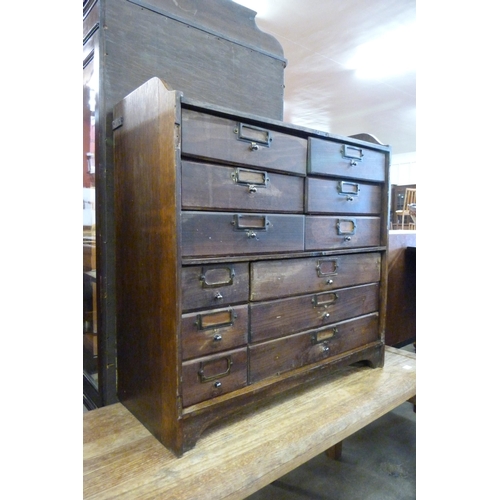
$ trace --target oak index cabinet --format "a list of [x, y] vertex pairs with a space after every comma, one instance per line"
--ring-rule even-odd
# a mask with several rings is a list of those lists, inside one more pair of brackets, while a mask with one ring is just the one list
[[192, 100], [171, 89], [154, 77], [116, 104], [113, 117], [115, 164], [118, 397], [161, 442], [179, 455], [193, 447], [205, 428], [228, 415], [292, 390], [353, 362], [365, 362], [373, 367], [383, 366], [385, 309], [389, 147], [348, 137], [336, 136]]

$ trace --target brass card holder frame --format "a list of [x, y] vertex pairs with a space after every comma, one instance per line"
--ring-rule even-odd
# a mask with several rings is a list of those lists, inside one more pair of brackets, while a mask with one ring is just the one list
[[260, 144], [261, 145], [266, 147], [270, 147], [272, 140], [272, 136], [271, 131], [257, 126], [245, 124], [239, 121], [238, 126], [235, 130], [235, 133], [237, 133], [238, 140], [250, 143], [250, 149], [254, 151], [259, 149]]
[[[220, 310], [215, 312], [203, 314], [197, 314], [195, 324], [199, 331], [216, 330], [234, 325], [234, 321], [236, 316], [232, 308], [228, 308], [227, 310]], [[220, 321], [216, 320], [218, 322], [209, 322], [208, 319], [213, 318], [224, 316], [225, 312], [227, 315], [227, 319], [223, 317]]]
[[221, 358], [200, 363], [200, 369], [198, 373], [201, 383], [205, 383], [214, 381], [229, 375], [230, 374], [233, 363], [231, 356], [226, 356], [225, 358], [227, 365], [227, 367], [225, 371], [218, 374], [209, 376], [205, 376], [204, 372], [207, 365], [220, 361]]
[[[227, 266], [225, 267], [202, 267], [201, 274], [199, 278], [202, 283], [202, 288], [218, 288], [224, 286], [228, 286], [232, 285], [234, 280], [235, 274], [234, 266]], [[206, 276], [215, 271], [228, 271], [228, 276], [227, 280], [210, 282], [209, 281]]]
[[255, 193], [257, 190], [257, 188], [267, 188], [268, 186], [269, 178], [266, 171], [260, 171], [238, 167], [231, 173], [231, 177], [234, 183], [238, 185], [247, 186], [249, 193]]
[[352, 146], [343, 144], [341, 152], [343, 158], [351, 160], [350, 163], [351, 166], [356, 166], [358, 162], [362, 161], [364, 156], [362, 148]]
[[329, 341], [335, 337], [338, 333], [338, 327], [329, 327], [324, 329], [316, 331], [311, 334], [311, 343], [314, 345]]

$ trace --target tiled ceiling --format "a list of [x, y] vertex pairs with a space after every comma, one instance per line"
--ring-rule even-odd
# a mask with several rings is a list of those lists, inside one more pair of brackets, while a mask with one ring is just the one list
[[[385, 144], [390, 144], [394, 154], [416, 152], [416, 77], [415, 42], [416, 0], [234, 0], [257, 12], [256, 23], [261, 30], [274, 36], [281, 44], [288, 62], [285, 72], [285, 88], [284, 121], [342, 135], [351, 135], [369, 132]], [[367, 55], [371, 74], [364, 74], [352, 64], [364, 49], [373, 51]]]

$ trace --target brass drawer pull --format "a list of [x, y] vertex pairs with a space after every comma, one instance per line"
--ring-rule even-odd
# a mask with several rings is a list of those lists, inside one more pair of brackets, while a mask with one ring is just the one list
[[[339, 298], [339, 295], [335, 292], [331, 293], [330, 293], [319, 295], [315, 295], [312, 300], [313, 306], [314, 307], [326, 307], [330, 305], [335, 303]], [[328, 299], [326, 300], [321, 300], [326, 298], [328, 297]]]
[[348, 202], [349, 201], [354, 201], [354, 197], [359, 195], [360, 191], [360, 187], [358, 183], [349, 182], [343, 181], [339, 181], [337, 188], [339, 195], [345, 195]]
[[271, 132], [268, 130], [263, 128], [250, 125], [244, 124], [240, 122], [237, 129], [234, 129], [238, 136], [238, 140], [250, 142], [250, 150], [259, 150], [259, 144], [267, 147], [270, 147], [272, 139]]
[[266, 216], [258, 215], [250, 215], [234, 214], [232, 224], [234, 225], [236, 230], [247, 231], [267, 231], [269, 224], [270, 224]]
[[[333, 339], [338, 333], [338, 329], [335, 327], [314, 332], [311, 336], [311, 341], [313, 345], [318, 344]], [[324, 346], [327, 346], [326, 342]]]
[[349, 146], [344, 144], [342, 147], [342, 154], [343, 158], [347, 159], [351, 159], [352, 161], [350, 162], [351, 166], [355, 166], [357, 165], [357, 161], [362, 161], [363, 157], [363, 152], [362, 148], [355, 147], [353, 146]]
[[325, 259], [323, 260], [318, 260], [316, 267], [318, 277], [330, 276], [334, 276], [338, 274], [338, 263], [337, 259]]
[[[213, 288], [223, 286], [229, 286], [233, 284], [233, 279], [235, 275], [234, 266], [229, 266], [227, 267], [214, 267], [216, 268], [203, 267], [199, 278], [202, 283], [202, 288]], [[220, 299], [223, 298], [216, 295], [215, 299]]]
[[[336, 225], [338, 235], [355, 235], [357, 226], [355, 219], [339, 219]], [[350, 241], [351, 237], [345, 239], [345, 241]]]
[[210, 364], [220, 360], [218, 359], [200, 363], [200, 369], [198, 373], [201, 383], [205, 383], [208, 382], [213, 381], [226, 376], [230, 374], [231, 368], [233, 363], [231, 357], [229, 356], [225, 358], [227, 365], [226, 370], [218, 374], [207, 376], [205, 374], [205, 370]]
[[268, 183], [269, 179], [267, 172], [248, 169], [242, 168], [235, 168], [233, 172], [231, 173], [231, 177], [234, 183], [239, 185], [248, 186], [249, 192], [256, 192], [256, 188], [267, 188]]
[[216, 329], [233, 325], [235, 316], [234, 311], [231, 307], [227, 310], [225, 310], [204, 314], [198, 314], [195, 324], [199, 330], [205, 330]]

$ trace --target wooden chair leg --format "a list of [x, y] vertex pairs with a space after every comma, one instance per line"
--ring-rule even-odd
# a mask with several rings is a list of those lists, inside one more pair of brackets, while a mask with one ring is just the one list
[[330, 448], [325, 451], [326, 456], [331, 459], [338, 460], [340, 460], [342, 453], [342, 441], [341, 441]]

